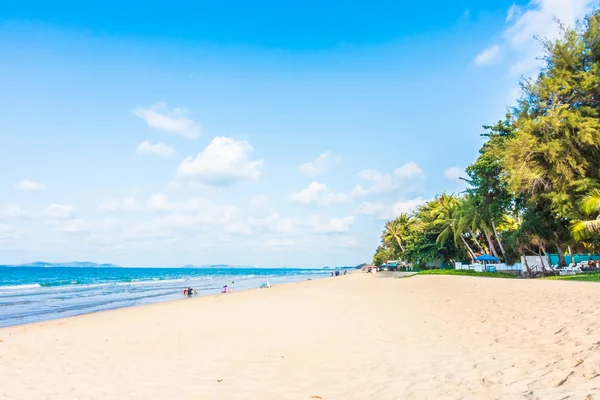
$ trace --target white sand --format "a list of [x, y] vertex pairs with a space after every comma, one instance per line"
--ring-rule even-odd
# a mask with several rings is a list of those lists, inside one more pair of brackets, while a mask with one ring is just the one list
[[279, 286], [273, 288], [131, 308], [0, 330], [0, 398], [24, 399], [311, 399], [313, 395], [326, 399], [600, 399], [600, 285], [591, 283], [513, 280], [439, 276], [421, 276], [405, 279], [392, 279], [358, 273], [343, 277]]

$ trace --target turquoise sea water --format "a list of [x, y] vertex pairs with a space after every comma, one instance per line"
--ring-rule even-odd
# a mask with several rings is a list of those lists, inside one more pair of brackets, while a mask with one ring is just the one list
[[105, 310], [159, 302], [183, 298], [183, 289], [187, 287], [195, 288], [200, 296], [220, 293], [222, 286], [235, 281], [235, 290], [249, 289], [258, 287], [268, 279], [271, 284], [275, 284], [327, 277], [330, 271], [319, 269], [309, 270], [305, 269], [221, 268], [72, 268], [0, 267], [0, 327], [36, 322]]

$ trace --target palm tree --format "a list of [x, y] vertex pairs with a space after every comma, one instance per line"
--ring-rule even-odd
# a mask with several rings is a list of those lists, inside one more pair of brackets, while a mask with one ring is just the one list
[[446, 241], [449, 237], [453, 237], [455, 245], [458, 245], [458, 239], [460, 238], [468, 253], [470, 258], [474, 261], [475, 255], [473, 251], [465, 239], [462, 231], [459, 226], [459, 210], [460, 204], [459, 200], [456, 196], [443, 193], [438, 196], [432, 205], [431, 214], [434, 220], [434, 224], [441, 226], [442, 230], [438, 236], [436, 241], [438, 245]]
[[592, 191], [582, 199], [580, 205], [581, 209], [585, 215], [591, 215], [596, 214], [595, 219], [589, 220], [580, 220], [573, 223], [571, 230], [576, 240], [583, 240], [591, 236], [600, 232], [600, 190], [597, 189]]
[[385, 244], [391, 247], [394, 243], [397, 244], [401, 251], [402, 252], [406, 251], [404, 245], [409, 232], [412, 221], [411, 217], [407, 213], [403, 213], [393, 220], [386, 222], [385, 229], [382, 238]]
[[462, 198], [457, 215], [458, 221], [458, 227], [460, 231], [467, 232], [475, 244], [482, 253], [486, 253], [487, 251], [477, 238], [477, 234], [486, 229], [485, 221], [480, 214], [477, 207], [475, 195], [469, 194]]
[[[488, 251], [496, 257], [499, 257], [495, 244], [498, 244], [502, 254], [505, 258], [504, 250], [500, 242], [499, 236], [493, 220], [491, 222], [483, 215], [486, 214], [482, 209], [483, 206], [481, 200], [477, 195], [469, 193], [463, 199], [460, 212], [462, 216], [460, 225], [463, 230], [469, 230], [479, 248], [482, 248], [475, 238], [474, 232], [480, 232], [485, 236], [488, 246]], [[492, 240], [492, 231], [496, 239], [496, 243]]]

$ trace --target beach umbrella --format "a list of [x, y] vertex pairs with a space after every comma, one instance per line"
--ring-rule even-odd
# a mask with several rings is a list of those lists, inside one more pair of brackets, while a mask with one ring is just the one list
[[475, 257], [475, 260], [482, 261], [499, 261], [501, 260], [497, 257], [490, 255], [485, 254], [480, 256]]

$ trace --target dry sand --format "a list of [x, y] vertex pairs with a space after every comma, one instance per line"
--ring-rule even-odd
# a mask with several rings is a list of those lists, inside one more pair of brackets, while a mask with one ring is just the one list
[[442, 276], [420, 276], [404, 279], [393, 279], [358, 273], [343, 277], [285, 285], [266, 289], [131, 308], [0, 330], [0, 398], [19, 399], [384, 399], [600, 399], [600, 285], [588, 283], [491, 279]]

